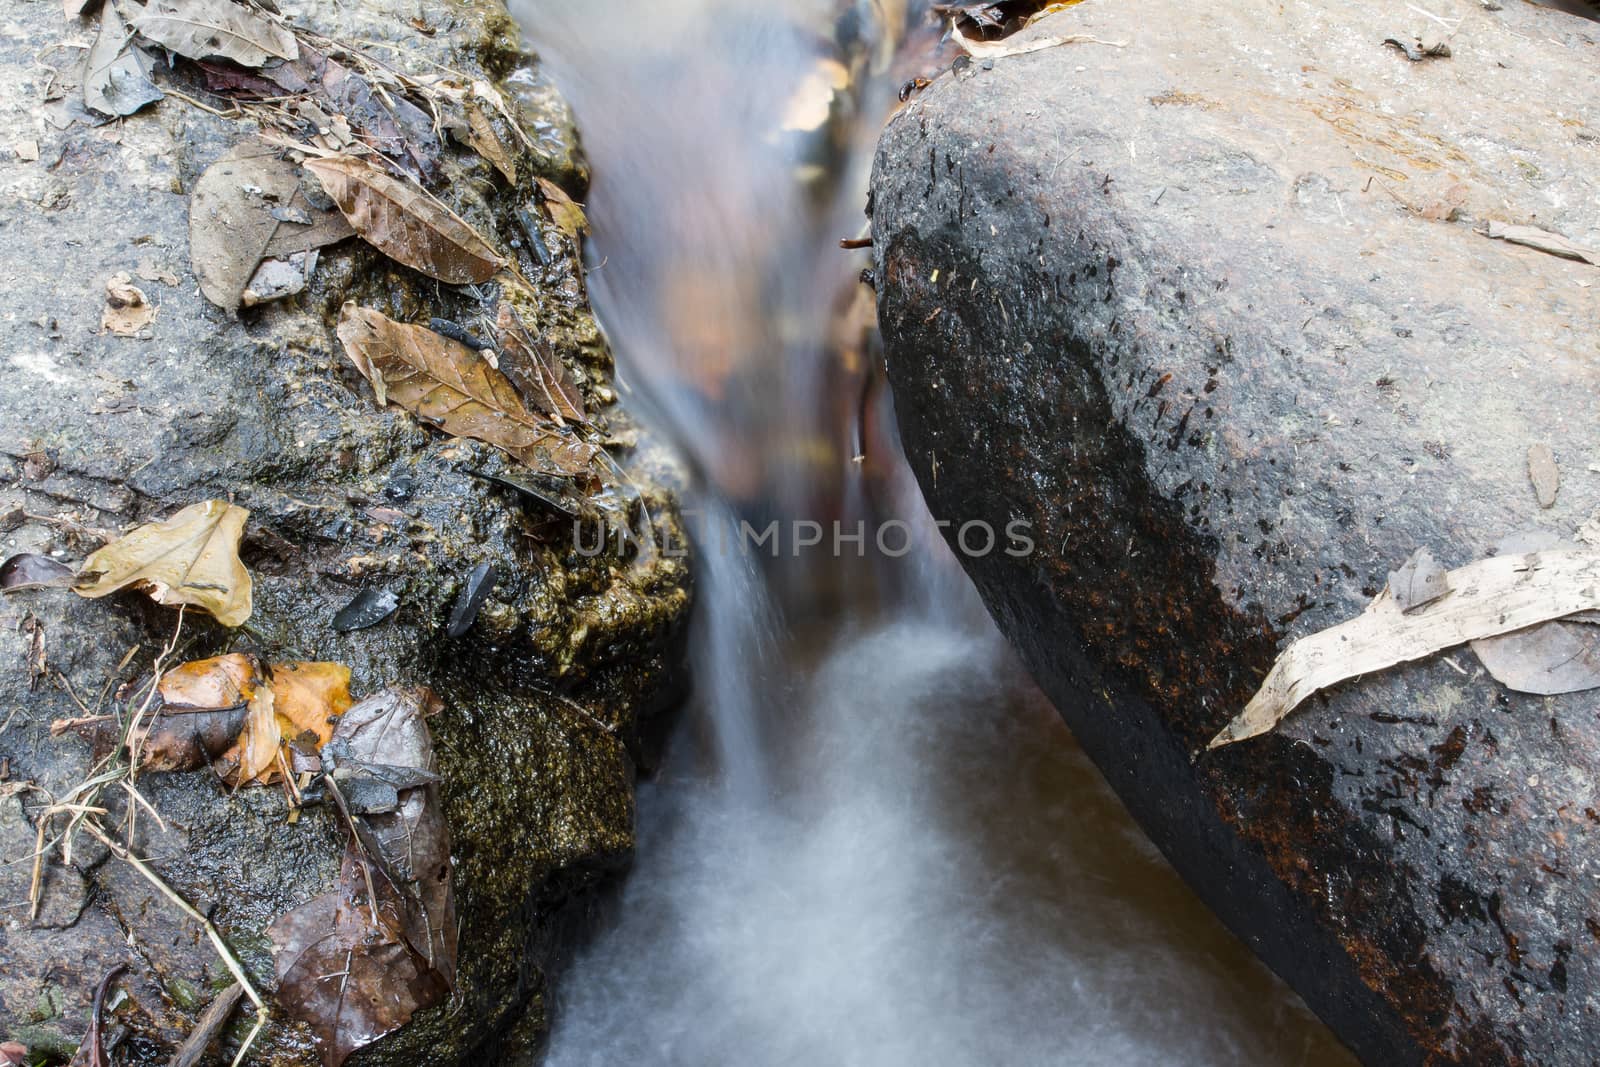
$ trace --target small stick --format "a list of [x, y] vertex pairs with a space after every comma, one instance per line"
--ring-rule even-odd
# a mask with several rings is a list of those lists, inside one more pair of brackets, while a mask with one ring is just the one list
[[237, 1004], [244, 994], [244, 988], [236, 982], [214, 997], [201, 1016], [195, 1028], [169, 1062], [167, 1067], [194, 1067], [198, 1063], [212, 1040], [220, 1032]]
[[839, 246], [842, 249], [860, 249], [873, 247], [873, 239], [870, 237], [840, 239]]

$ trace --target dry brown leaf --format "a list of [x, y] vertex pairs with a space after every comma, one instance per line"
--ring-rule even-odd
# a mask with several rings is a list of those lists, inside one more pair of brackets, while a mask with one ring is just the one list
[[487, 282], [507, 262], [466, 222], [419, 187], [392, 176], [374, 165], [347, 155], [308, 159], [305, 163], [362, 238], [395, 260], [451, 285]]
[[509, 184], [516, 184], [517, 174], [514, 153], [500, 138], [488, 113], [474, 101], [469, 100], [465, 106], [467, 122], [468, 139], [470, 146], [497, 169]]
[[553, 222], [565, 233], [575, 241], [589, 231], [587, 219], [582, 206], [571, 199], [559, 185], [540, 176], [536, 181], [543, 194], [546, 208]]
[[1566, 620], [1549, 622], [1502, 636], [1472, 641], [1471, 649], [1496, 681], [1515, 691], [1539, 695], [1554, 695], [1600, 688], [1600, 626], [1570, 618]]
[[499, 367], [517, 388], [528, 404], [560, 423], [568, 421], [583, 423], [586, 419], [582, 396], [566, 368], [548, 344], [532, 336], [509, 303], [501, 303], [496, 322], [499, 345]]
[[236, 4], [229, 0], [151, 0], [131, 19], [132, 26], [140, 35], [186, 58], [198, 60], [214, 57], [226, 58], [246, 67], [260, 67], [272, 58], [295, 60], [299, 54], [298, 43], [292, 32], [256, 10]]
[[1358, 617], [1293, 642], [1277, 659], [1259, 691], [1246, 706], [1208, 745], [1209, 750], [1268, 732], [1306, 698], [1339, 682], [1419, 659], [1476, 640], [1498, 636], [1582, 612], [1600, 609], [1600, 551], [1551, 550], [1524, 554], [1497, 555], [1447, 572], [1450, 593], [1407, 614], [1386, 588]]
[[157, 602], [168, 605], [188, 604], [209, 611], [219, 622], [231, 627], [240, 626], [252, 612], [252, 585], [250, 575], [238, 557], [238, 546], [249, 513], [244, 509], [217, 499], [187, 506], [163, 522], [142, 525], [92, 554], [83, 564], [73, 591], [87, 598], [98, 598], [130, 586], [145, 589]]
[[549, 474], [572, 476], [591, 474], [599, 449], [531, 411], [508, 379], [474, 351], [427, 328], [398, 323], [375, 311], [347, 303], [342, 311], [337, 333], [350, 359], [372, 385], [381, 405], [393, 400], [427, 422], [455, 435], [494, 444], [531, 468]]
[[144, 292], [133, 284], [129, 272], [119, 272], [105, 283], [106, 302], [102, 312], [101, 331], [127, 337], [137, 336], [151, 325], [155, 316], [155, 309]]

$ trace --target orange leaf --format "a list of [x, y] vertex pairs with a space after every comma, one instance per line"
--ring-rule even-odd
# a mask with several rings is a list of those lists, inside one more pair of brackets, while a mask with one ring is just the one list
[[283, 737], [290, 741], [313, 735], [318, 750], [332, 737], [335, 722], [353, 703], [349, 688], [351, 673], [349, 666], [330, 662], [292, 662], [270, 666], [270, 683], [274, 696], [274, 709]]

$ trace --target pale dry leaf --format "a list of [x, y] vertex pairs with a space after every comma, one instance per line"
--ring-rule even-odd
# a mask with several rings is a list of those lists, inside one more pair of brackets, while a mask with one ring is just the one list
[[375, 165], [347, 155], [308, 159], [304, 164], [318, 179], [361, 238], [391, 258], [448, 284], [474, 284], [487, 281], [507, 263], [468, 223], [416, 185], [394, 177]]
[[1389, 573], [1387, 588], [1402, 611], [1409, 612], [1428, 604], [1444, 595], [1449, 589], [1447, 572], [1434, 558], [1427, 548], [1419, 548], [1397, 571]]
[[575, 241], [588, 231], [588, 221], [582, 206], [576, 202], [557, 184], [539, 176], [536, 181], [543, 194], [546, 208], [553, 222], [566, 234]]
[[273, 770], [278, 758], [282, 736], [277, 716], [274, 711], [275, 695], [269, 686], [258, 686], [248, 700], [244, 727], [239, 739], [239, 760], [236, 782], [241, 785], [256, 781]]
[[271, 59], [296, 60], [299, 55], [297, 39], [291, 31], [265, 15], [227, 0], [151, 0], [131, 21], [133, 28], [145, 38], [189, 59], [225, 58], [246, 67], [259, 68]]
[[1104, 41], [1089, 34], [1031, 32], [1027, 29], [1001, 40], [990, 42], [966, 36], [958, 26], [951, 25], [951, 38], [969, 55], [977, 59], [996, 59], [1020, 55], [1069, 44], [1086, 43], [1106, 44], [1115, 47], [1124, 47], [1120, 42]]
[[1514, 691], [1538, 695], [1557, 695], [1600, 687], [1600, 626], [1570, 619], [1548, 622], [1512, 633], [1471, 642], [1472, 651], [1496, 680]]
[[188, 604], [209, 611], [219, 622], [231, 627], [239, 626], [251, 615], [253, 583], [238, 555], [238, 547], [249, 512], [240, 507], [215, 499], [185, 507], [163, 522], [142, 525], [92, 554], [81, 567], [74, 591], [87, 598], [99, 598], [130, 586], [145, 589], [157, 602], [168, 605]]
[[426, 328], [396, 322], [376, 311], [347, 303], [342, 310], [337, 332], [349, 358], [373, 386], [381, 405], [391, 400], [452, 435], [483, 441], [502, 449], [526, 465], [544, 473], [566, 476], [592, 474], [599, 449], [529, 409], [510, 381], [473, 349]]
[[151, 78], [151, 65], [147, 55], [133, 44], [132, 37], [115, 3], [107, 3], [102, 13], [99, 32], [87, 56], [83, 75], [84, 103], [88, 108], [106, 115], [123, 116], [132, 114], [148, 104], [162, 99], [164, 95]]
[[1552, 255], [1600, 266], [1600, 251], [1579, 244], [1550, 231], [1531, 226], [1507, 224], [1491, 220], [1482, 232], [1489, 238], [1529, 247]]
[[1494, 637], [1583, 612], [1600, 610], [1600, 551], [1553, 550], [1523, 554], [1496, 555], [1447, 572], [1450, 594], [1407, 614], [1387, 589], [1372, 601], [1360, 616], [1295, 641], [1279, 655], [1262, 686], [1245, 707], [1208, 745], [1209, 750], [1266, 733], [1312, 694], [1346, 680], [1419, 659], [1482, 638]]
[[244, 291], [275, 236], [282, 230], [300, 229], [276, 220], [271, 212], [276, 207], [289, 205], [297, 195], [299, 180], [295, 166], [277, 157], [275, 150], [255, 140], [239, 144], [205, 170], [196, 183], [190, 202], [189, 217], [191, 263], [204, 297], [231, 313], [239, 308]]
[[152, 324], [156, 310], [144, 292], [133, 284], [129, 272], [119, 272], [107, 281], [105, 286], [106, 300], [102, 311], [101, 332], [109, 332], [117, 336], [131, 337], [139, 335]]

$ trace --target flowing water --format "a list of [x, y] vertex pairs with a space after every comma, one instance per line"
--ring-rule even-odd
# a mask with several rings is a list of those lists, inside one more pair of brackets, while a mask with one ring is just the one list
[[[703, 482], [694, 499], [701, 579], [694, 646], [697, 692], [656, 776], [640, 784], [637, 861], [558, 984], [549, 1064], [733, 1064], [1348, 1063], [1329, 1033], [1191, 895], [1130, 820], [1000, 640], [931, 526], [897, 452], [888, 400], [871, 371], [870, 294], [853, 280], [867, 260], [836, 245], [859, 230], [872, 142], [902, 80], [932, 43], [894, 1], [599, 0], [581, 5], [514, 0], [513, 8], [576, 110], [594, 172], [590, 288], [636, 406], [682, 445]], [[729, 531], [742, 518], [758, 529], [780, 520], [781, 558], [741, 551]], [[874, 532], [893, 519], [907, 522], [914, 550], [902, 556], [871, 551]], [[790, 555], [795, 521], [818, 523], [823, 542]], [[868, 552], [832, 539], [833, 522], [850, 532], [866, 522]]]

